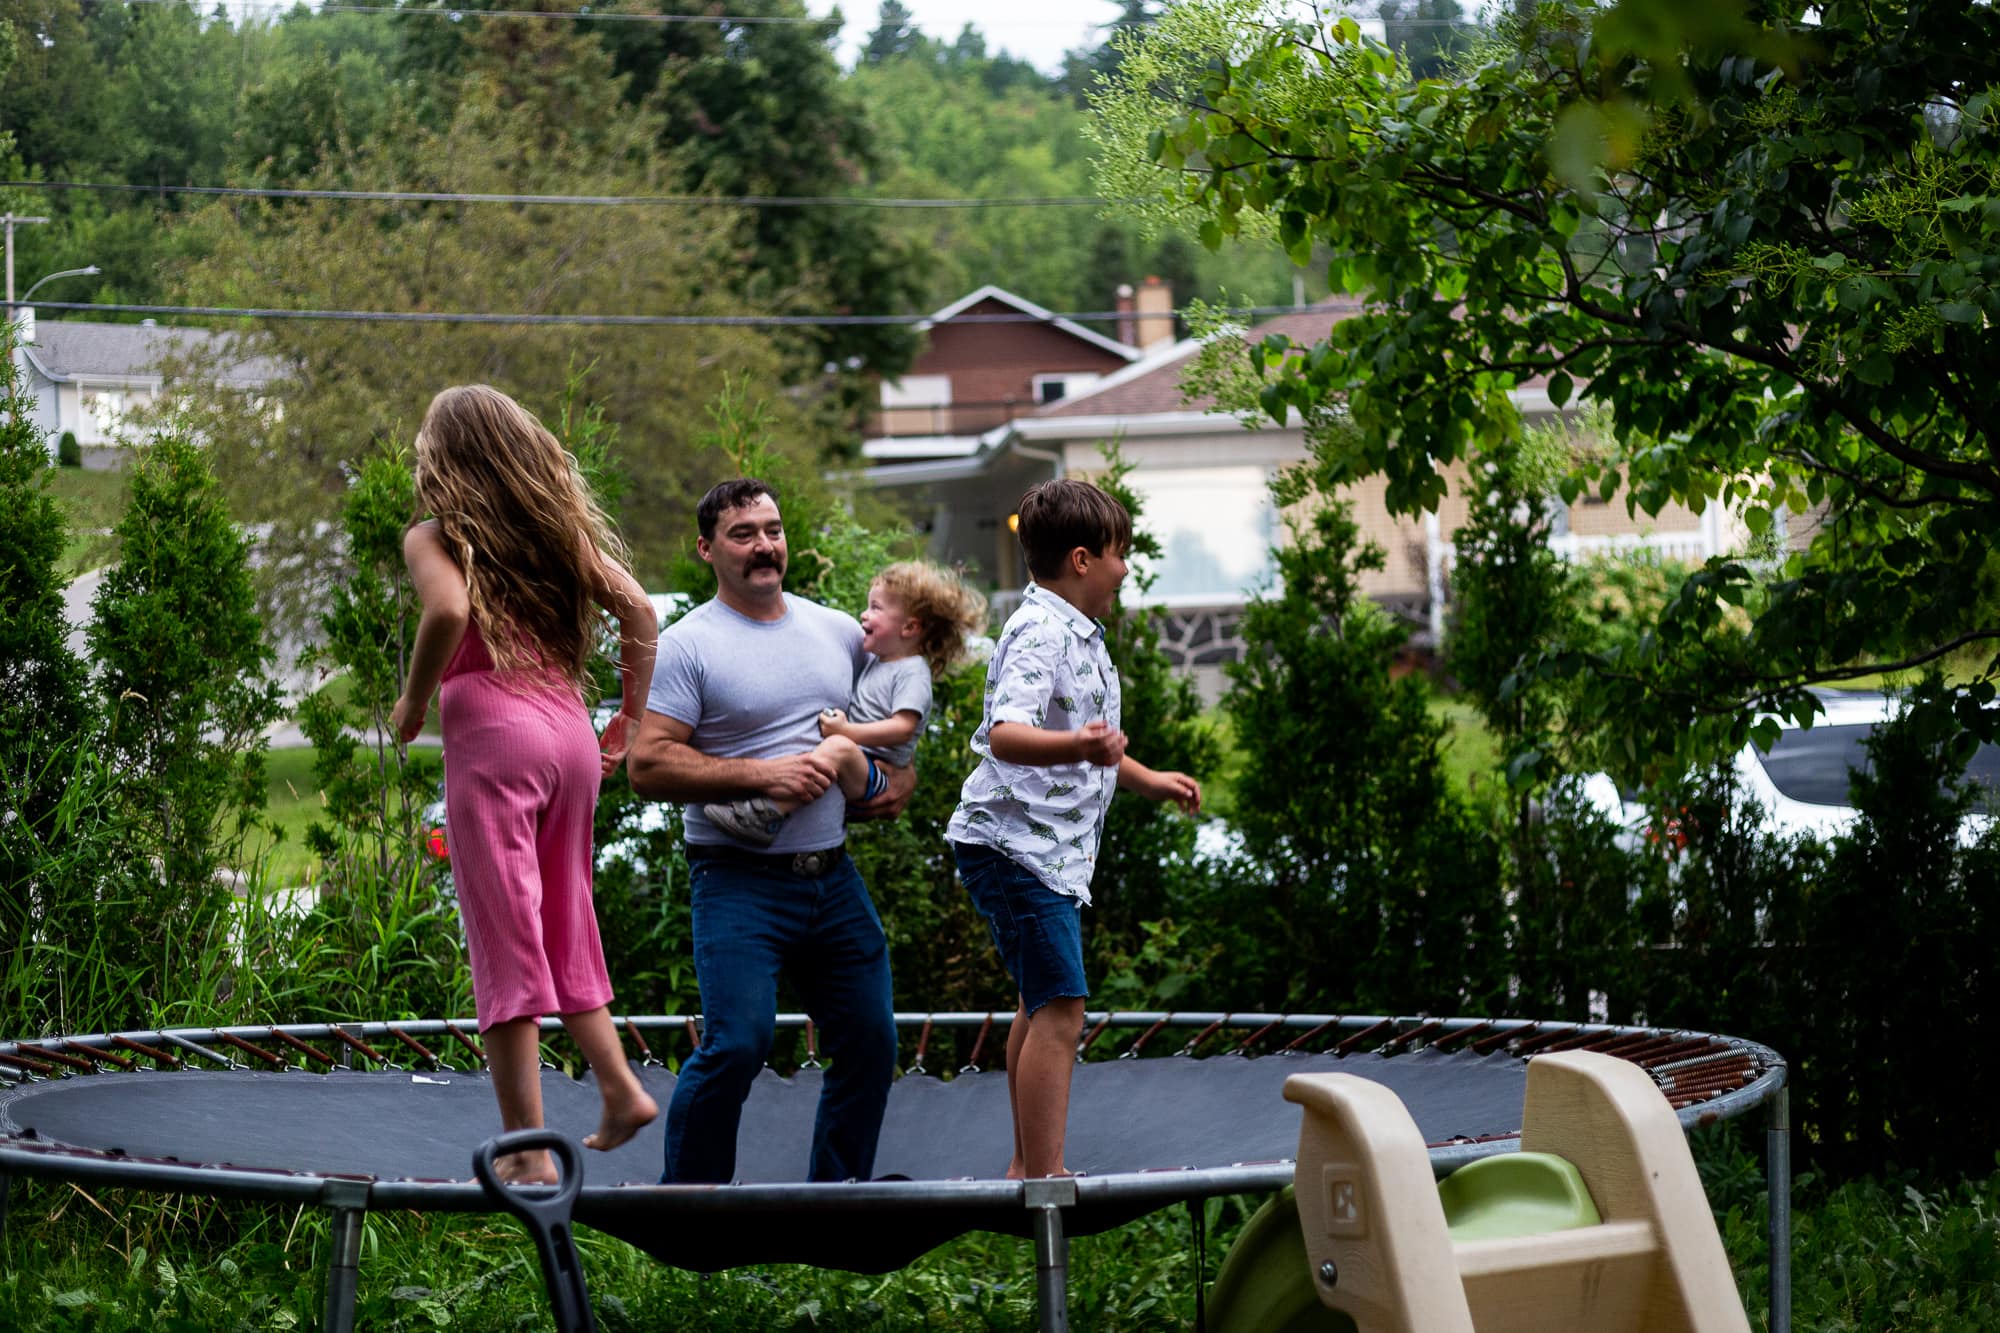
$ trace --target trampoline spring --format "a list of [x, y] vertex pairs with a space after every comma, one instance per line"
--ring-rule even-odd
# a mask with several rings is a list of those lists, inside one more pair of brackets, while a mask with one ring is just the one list
[[278, 1068], [285, 1068], [288, 1063], [284, 1057], [277, 1055], [226, 1031], [218, 1031], [217, 1036], [221, 1041], [264, 1060]]
[[933, 1029], [932, 1019], [927, 1015], [919, 1033], [912, 1062], [904, 1072], [908, 1075], [922, 1075], [925, 1071], [924, 1063], [928, 1045]]
[[689, 1015], [685, 1021], [685, 1028], [692, 1050], [698, 1051], [702, 1043], [702, 1035], [697, 1015]]
[[332, 1067], [336, 1063], [332, 1057], [302, 1041], [276, 1026], [271, 1026], [270, 1033], [273, 1038], [302, 1054], [328, 1067]]
[[1658, 1039], [1658, 1034], [1650, 1032], [1606, 1036], [1581, 1044], [1576, 1048], [1599, 1053], [1621, 1055], [1629, 1059], [1627, 1051], [1639, 1049]]
[[802, 1069], [813, 1069], [821, 1067], [817, 1055], [815, 1025], [809, 1017], [804, 1024], [804, 1033], [807, 1055], [801, 1066]]
[[33, 1057], [53, 1062], [59, 1065], [90, 1074], [97, 1072], [96, 1066], [89, 1061], [41, 1047], [24, 1044], [16, 1044], [16, 1051], [31, 1053]]
[[1276, 1053], [1280, 1054], [1289, 1054], [1301, 1049], [1329, 1030], [1337, 1027], [1342, 1019], [1336, 1017], [1320, 1024], [1288, 1043]]
[[30, 1073], [45, 1076], [55, 1071], [55, 1066], [17, 1053], [0, 1053], [0, 1061], [26, 1070]]
[[1518, 1058], [1525, 1058], [1573, 1035], [1580, 1030], [1572, 1025], [1524, 1040], [1514, 1050], [1514, 1055]]
[[1205, 1027], [1178, 1052], [1178, 1056], [1191, 1057], [1200, 1045], [1211, 1035], [1226, 1024], [1231, 1016], [1226, 1013]]
[[1261, 1041], [1273, 1031], [1282, 1025], [1282, 1018], [1267, 1024], [1247, 1037], [1234, 1048], [1234, 1053], [1241, 1055], [1247, 1055], [1252, 1047]]
[[1669, 1085], [1662, 1085], [1664, 1090], [1670, 1088], [1673, 1093], [1717, 1093], [1746, 1085], [1754, 1081], [1756, 1075], [1748, 1067], [1720, 1070], [1690, 1079], [1673, 1079]]
[[421, 1057], [430, 1062], [434, 1069], [442, 1069], [448, 1067], [442, 1058], [400, 1028], [392, 1026], [386, 1030], [418, 1053]]
[[1400, 1052], [1432, 1032], [1442, 1027], [1442, 1023], [1435, 1019], [1427, 1019], [1414, 1028], [1393, 1038], [1377, 1049], [1377, 1054], [1384, 1055]]
[[1712, 1049], [1692, 1058], [1669, 1062], [1652, 1066], [1651, 1071], [1656, 1077], [1662, 1075], [1678, 1075], [1679, 1071], [1711, 1067], [1733, 1066], [1747, 1068], [1751, 1063], [1749, 1052], [1725, 1047]]
[[1485, 1055], [1504, 1046], [1516, 1037], [1527, 1035], [1539, 1030], [1540, 1024], [1533, 1021], [1525, 1021], [1515, 1027], [1480, 1039], [1472, 1044], [1472, 1048], [1475, 1053]]
[[624, 1031], [629, 1035], [641, 1053], [641, 1066], [656, 1066], [662, 1064], [653, 1054], [640, 1029], [629, 1016], [624, 1019]]
[[1643, 1058], [1629, 1057], [1645, 1068], [1652, 1069], [1671, 1064], [1679, 1063], [1686, 1058], [1715, 1051], [1728, 1051], [1727, 1047], [1719, 1048], [1706, 1038], [1690, 1038], [1670, 1041], [1666, 1046], [1647, 1054]]
[[118, 1034], [109, 1038], [112, 1044], [143, 1054], [157, 1062], [179, 1068], [183, 1062], [173, 1054]]
[[994, 1018], [992, 1013], [988, 1012], [978, 1031], [971, 1054], [966, 1065], [959, 1070], [960, 1074], [979, 1073], [980, 1069], [979, 1061], [993, 1026]]
[[350, 1034], [343, 1028], [336, 1025], [330, 1029], [333, 1035], [341, 1040], [350, 1049], [359, 1051], [377, 1063], [386, 1067], [392, 1065], [391, 1061], [367, 1042]]
[[1451, 1032], [1447, 1032], [1435, 1039], [1431, 1044], [1434, 1049], [1440, 1052], [1446, 1052], [1448, 1047], [1460, 1041], [1467, 1041], [1492, 1027], [1491, 1020], [1482, 1020], [1468, 1027]]
[[1171, 1016], [1156, 1021], [1141, 1034], [1119, 1058], [1124, 1059], [1138, 1058], [1142, 1049], [1150, 1039], [1169, 1023]]
[[1099, 1021], [1081, 1040], [1078, 1047], [1079, 1059], [1096, 1039], [1110, 1024], [1112, 1016], [1108, 1011]]
[[157, 1034], [166, 1041], [199, 1054], [230, 1071], [246, 1068], [227, 1055], [220, 1053], [174, 1033], [163, 1031]]
[[485, 1055], [481, 1047], [462, 1031], [454, 1021], [446, 1020], [445, 1025], [447, 1032], [469, 1050], [475, 1058], [484, 1063]]
[[1378, 1035], [1386, 1029], [1393, 1029], [1396, 1020], [1390, 1018], [1384, 1018], [1365, 1029], [1348, 1037], [1335, 1045], [1334, 1054], [1338, 1057], [1343, 1057], [1358, 1045]]
[[88, 1058], [107, 1062], [127, 1071], [132, 1071], [136, 1067], [132, 1060], [65, 1037], [64, 1045], [70, 1049], [85, 1052]]

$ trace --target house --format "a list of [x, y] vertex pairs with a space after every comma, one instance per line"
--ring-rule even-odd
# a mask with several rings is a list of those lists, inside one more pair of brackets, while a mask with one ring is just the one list
[[166, 395], [165, 366], [199, 358], [220, 360], [219, 383], [253, 391], [277, 377], [277, 364], [268, 358], [226, 359], [229, 335], [191, 328], [164, 328], [149, 320], [138, 324], [35, 320], [32, 310], [24, 310], [18, 319], [15, 358], [24, 389], [35, 402], [34, 416], [54, 451], [64, 431], [74, 435], [87, 466], [114, 467], [130, 442], [126, 424]]
[[[1244, 603], [1272, 580], [1271, 549], [1285, 538], [1267, 488], [1278, 470], [1309, 457], [1301, 426], [1264, 422], [1251, 427], [1185, 391], [1181, 382], [1201, 344], [1193, 339], [1157, 345], [1135, 361], [1038, 408], [995, 425], [957, 455], [898, 461], [880, 456], [867, 479], [928, 519], [931, 557], [975, 569], [992, 589], [996, 611], [1008, 608], [1027, 579], [1008, 523], [1015, 503], [1030, 484], [1054, 476], [1101, 473], [1104, 442], [1115, 440], [1133, 469], [1125, 480], [1144, 502], [1143, 522], [1165, 547], [1143, 600], [1164, 608], [1163, 645], [1211, 699], [1221, 688], [1221, 665], [1240, 656], [1237, 628]], [[1446, 472], [1449, 492], [1435, 513], [1417, 517], [1390, 513], [1381, 477], [1366, 480], [1346, 492], [1364, 537], [1383, 548], [1386, 567], [1362, 575], [1362, 590], [1411, 623], [1420, 646], [1435, 645], [1441, 634], [1453, 553], [1450, 538], [1466, 517], [1467, 474], [1462, 464]], [[1557, 514], [1554, 544], [1569, 557], [1644, 545], [1676, 558], [1701, 560], [1739, 540], [1718, 505], [1699, 516], [1677, 509], [1634, 521], [1616, 499], [1608, 504], [1582, 499]], [[1337, 297], [1266, 321], [1247, 331], [1249, 343], [1280, 332], [1307, 346], [1324, 338], [1336, 322], [1360, 311], [1358, 301]], [[1541, 384], [1530, 382], [1512, 394], [1530, 425], [1557, 413]]]
[[[864, 458], [882, 462], [965, 457], [978, 451], [982, 435], [1035, 409], [1080, 393], [1140, 358], [1142, 349], [1094, 331], [990, 284], [938, 310], [917, 325], [927, 342], [907, 373], [880, 386], [880, 406], [861, 448]], [[1144, 294], [1120, 296], [1136, 308], [1128, 323], [1138, 328], [1140, 298], [1157, 303], [1165, 317], [1148, 312], [1143, 317], [1150, 337], [1171, 339], [1171, 292], [1156, 280]]]

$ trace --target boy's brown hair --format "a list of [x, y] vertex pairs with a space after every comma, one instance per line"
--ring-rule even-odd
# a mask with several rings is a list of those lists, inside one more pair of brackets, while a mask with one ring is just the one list
[[1131, 516], [1118, 500], [1092, 484], [1071, 479], [1057, 479], [1037, 484], [1023, 496], [1017, 509], [1019, 538], [1030, 572], [1038, 579], [1058, 576], [1069, 553], [1081, 547], [1100, 557], [1108, 551], [1122, 554], [1130, 550], [1132, 538]]

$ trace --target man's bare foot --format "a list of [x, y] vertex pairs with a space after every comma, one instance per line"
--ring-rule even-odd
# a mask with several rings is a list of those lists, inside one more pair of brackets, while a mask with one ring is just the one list
[[553, 1158], [546, 1149], [508, 1154], [497, 1159], [495, 1166], [497, 1176], [505, 1185], [554, 1185], [559, 1183], [559, 1176]]
[[609, 1151], [627, 1142], [640, 1130], [657, 1118], [659, 1111], [656, 1101], [640, 1087], [635, 1086], [632, 1095], [615, 1099], [607, 1093], [598, 1130], [582, 1140], [585, 1147], [600, 1151]]

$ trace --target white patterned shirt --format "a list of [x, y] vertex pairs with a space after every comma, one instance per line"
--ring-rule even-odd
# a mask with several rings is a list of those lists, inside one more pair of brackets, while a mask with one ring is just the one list
[[988, 736], [996, 723], [1019, 723], [1053, 731], [1075, 730], [1094, 720], [1120, 726], [1121, 686], [1105, 645], [1103, 626], [1059, 596], [1030, 583], [1023, 602], [1006, 623], [989, 662], [982, 721], [971, 744], [981, 760], [962, 786], [961, 800], [945, 832], [950, 840], [993, 847], [1028, 869], [1053, 890], [1087, 903], [1107, 808], [1116, 790], [1117, 768], [1078, 762], [1035, 767], [995, 759]]

